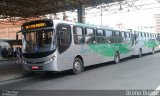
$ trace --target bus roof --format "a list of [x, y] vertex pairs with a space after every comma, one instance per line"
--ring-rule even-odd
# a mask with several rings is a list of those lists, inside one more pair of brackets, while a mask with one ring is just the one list
[[[72, 25], [77, 26], [83, 27], [96, 28], [106, 30], [115, 30], [119, 31], [130, 32], [129, 30], [117, 29], [112, 28], [108, 27], [100, 26], [91, 24], [87, 24], [74, 22], [67, 21], [57, 20], [47, 19], [43, 19], [41, 20], [37, 20], [29, 22], [27, 22], [23, 24], [22, 23], [22, 28], [26, 25], [28, 25], [36, 24], [37, 21], [37, 23], [42, 22], [52, 22], [53, 20], [53, 23], [63, 23]], [[49, 23], [48, 25], [50, 25]], [[29, 27], [30, 27], [31, 26], [29, 26]], [[38, 27], [37, 26], [37, 28], [38, 28]]]

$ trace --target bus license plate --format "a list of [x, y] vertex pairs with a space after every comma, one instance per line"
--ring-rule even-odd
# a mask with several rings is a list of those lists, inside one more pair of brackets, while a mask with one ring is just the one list
[[35, 70], [39, 69], [39, 66], [33, 66], [31, 67], [34, 71]]

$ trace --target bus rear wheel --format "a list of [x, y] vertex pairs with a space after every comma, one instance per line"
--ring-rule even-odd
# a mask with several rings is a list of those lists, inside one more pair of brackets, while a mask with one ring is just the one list
[[84, 69], [82, 60], [79, 58], [75, 58], [73, 64], [73, 70], [72, 70], [74, 75], [80, 74], [83, 70]]
[[116, 64], [120, 62], [120, 56], [118, 52], [116, 52], [114, 58], [114, 63]]
[[142, 56], [142, 49], [139, 49], [138, 59], [139, 58], [143, 57]]

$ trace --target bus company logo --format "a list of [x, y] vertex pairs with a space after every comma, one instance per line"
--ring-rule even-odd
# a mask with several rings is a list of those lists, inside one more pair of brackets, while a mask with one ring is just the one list
[[23, 28], [27, 29], [32, 29], [42, 27], [46, 27], [46, 23], [36, 23], [38, 24], [27, 25]]
[[38, 46], [36, 45], [33, 49], [34, 52], [38, 52], [39, 50]]

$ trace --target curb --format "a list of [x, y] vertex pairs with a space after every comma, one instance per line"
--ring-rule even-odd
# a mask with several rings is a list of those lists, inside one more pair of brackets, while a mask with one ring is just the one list
[[6, 81], [11, 80], [11, 81], [15, 79], [27, 77], [28, 76], [25, 71], [23, 71], [21, 67], [23, 67], [18, 65], [18, 66], [13, 65], [15, 66], [4, 67], [3, 66], [1, 70], [0, 68], [0, 84], [1, 84]]
[[0, 59], [0, 62], [6, 61], [10, 61], [19, 60], [17, 58], [13, 59]]
[[0, 85], [7, 83], [5, 82], [10, 82], [10, 81], [22, 78], [25, 78], [25, 75], [23, 74], [16, 76], [13, 78], [2, 80], [0, 80]]
[[0, 81], [0, 86], [2, 86], [2, 85], [10, 83], [19, 81], [28, 79], [35, 78], [35, 76], [29, 76], [25, 74], [22, 74], [22, 75], [15, 78], [10, 79], [6, 80], [4, 80]]

